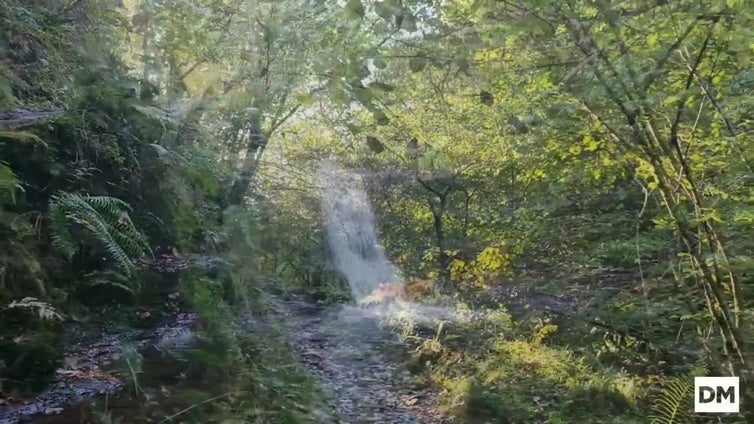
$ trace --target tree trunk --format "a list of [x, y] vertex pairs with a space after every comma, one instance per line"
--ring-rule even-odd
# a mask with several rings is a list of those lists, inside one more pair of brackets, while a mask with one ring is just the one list
[[249, 126], [247, 131], [248, 137], [247, 145], [245, 151], [245, 155], [240, 173], [232, 185], [228, 198], [229, 205], [242, 205], [258, 166], [259, 159], [267, 144], [267, 135], [261, 130], [261, 116], [258, 112], [249, 117], [250, 121]]
[[435, 235], [436, 246], [439, 250], [437, 264], [440, 277], [438, 282], [440, 290], [445, 293], [449, 293], [452, 289], [450, 277], [449, 265], [449, 258], [447, 254], [447, 248], [443, 224], [442, 220], [445, 212], [447, 193], [439, 197], [439, 201], [437, 205], [430, 204], [433, 216], [433, 227]]

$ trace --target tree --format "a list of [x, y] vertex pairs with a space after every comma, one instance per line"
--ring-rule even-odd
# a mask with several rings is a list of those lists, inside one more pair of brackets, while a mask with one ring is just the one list
[[721, 2], [702, 6], [692, 2], [658, 2], [650, 5], [574, 2], [561, 4], [523, 1], [481, 2], [450, 8], [447, 12], [458, 32], [472, 33], [479, 50], [498, 51], [499, 62], [487, 70], [517, 75], [525, 84], [519, 88], [524, 93], [564, 99], [574, 113], [561, 119], [573, 126], [589, 125], [600, 138], [620, 151], [661, 202], [684, 247], [681, 260], [690, 262], [691, 272], [686, 278], [687, 289], [698, 294], [719, 331], [721, 352], [709, 345], [707, 335], [702, 340], [714, 360], [727, 372], [748, 381], [752, 365], [742, 318], [744, 305], [739, 276], [729, 260], [729, 243], [726, 236], [734, 217], [713, 206], [721, 201], [735, 210], [741, 207], [720, 186], [722, 181], [736, 179], [750, 171], [746, 145], [752, 141], [745, 131], [746, 119], [739, 106], [741, 92], [733, 88], [742, 81], [741, 58], [751, 57], [751, 50], [733, 34], [748, 30], [752, 15], [741, 2]]

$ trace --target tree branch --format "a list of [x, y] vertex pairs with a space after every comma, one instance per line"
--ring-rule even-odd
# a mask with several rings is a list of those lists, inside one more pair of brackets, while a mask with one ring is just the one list
[[666, 73], [663, 70], [664, 66], [683, 41], [689, 36], [698, 23], [698, 19], [691, 23], [681, 35], [675, 41], [668, 49], [663, 57], [658, 62], [656, 66], [656, 72], [643, 84], [642, 89], [644, 91], [648, 90], [659, 78], [662, 74]]
[[674, 120], [671, 125], [669, 140], [675, 149], [679, 159], [683, 171], [692, 186], [691, 176], [691, 172], [683, 154], [678, 133], [679, 128], [682, 115], [685, 108], [686, 99], [688, 98], [688, 92], [698, 68], [702, 61], [714, 31], [716, 25], [720, 18], [720, 14], [712, 22], [708, 30], [705, 38], [693, 64], [687, 76], [685, 84], [685, 91], [678, 103], [678, 105]]
[[302, 104], [298, 104], [293, 107], [284, 115], [278, 119], [274, 120], [270, 128], [266, 133], [267, 138], [271, 137], [274, 132], [283, 124], [295, 114], [300, 108]]

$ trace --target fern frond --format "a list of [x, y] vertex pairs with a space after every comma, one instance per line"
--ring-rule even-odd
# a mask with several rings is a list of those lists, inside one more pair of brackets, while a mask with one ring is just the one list
[[163, 110], [153, 106], [149, 106], [133, 105], [133, 109], [141, 114], [145, 118], [163, 123], [163, 124], [171, 122], [170, 116]]
[[7, 193], [10, 198], [11, 204], [15, 203], [16, 190], [22, 190], [22, 188], [18, 182], [17, 178], [12, 169], [0, 160], [0, 193], [4, 192]]
[[32, 311], [39, 318], [45, 320], [57, 320], [62, 321], [63, 317], [49, 304], [32, 297], [26, 297], [19, 301], [14, 301], [7, 306], [8, 309], [27, 309]]
[[124, 210], [131, 211], [131, 206], [127, 203], [117, 198], [106, 196], [90, 196], [82, 197], [79, 195], [73, 194], [92, 206], [95, 210], [104, 211], [111, 215], [119, 215], [123, 209]]
[[75, 193], [62, 192], [52, 196], [50, 210], [53, 245], [69, 258], [76, 252], [68, 227], [71, 223], [76, 224], [87, 231], [102, 244], [108, 255], [129, 276], [134, 267], [130, 258], [150, 251], [147, 238], [136, 228], [127, 212], [131, 209], [127, 203], [119, 199], [106, 196], [82, 196]]
[[151, 143], [147, 145], [151, 147], [157, 152], [157, 157], [165, 163], [169, 165], [176, 166], [180, 165], [183, 166], [188, 166], [188, 162], [178, 153], [168, 149], [163, 146], [158, 144]]
[[32, 133], [23, 131], [0, 131], [0, 140], [10, 140], [11, 142], [22, 143], [34, 144], [42, 146], [44, 148], [50, 147], [40, 138], [36, 135]]
[[[85, 276], [87, 285], [92, 286], [109, 286], [123, 290], [133, 294], [139, 289], [138, 282], [121, 273], [112, 271], [105, 271], [103, 272], [96, 272], [90, 273]], [[134, 287], [134, 282], [138, 285]]]
[[66, 214], [62, 207], [56, 204], [52, 204], [49, 211], [51, 225], [50, 226], [51, 232], [52, 246], [63, 254], [67, 261], [69, 260], [76, 254], [77, 248], [68, 227], [68, 222]]
[[653, 407], [653, 414], [651, 417], [651, 424], [679, 424], [689, 422], [691, 418], [689, 413], [692, 409], [694, 384], [693, 378], [687, 375], [672, 380], [663, 390]]

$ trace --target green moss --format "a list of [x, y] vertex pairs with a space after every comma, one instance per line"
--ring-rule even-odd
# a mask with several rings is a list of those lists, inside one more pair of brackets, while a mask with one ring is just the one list
[[12, 109], [17, 105], [17, 101], [13, 93], [10, 81], [6, 76], [0, 75], [0, 111]]

